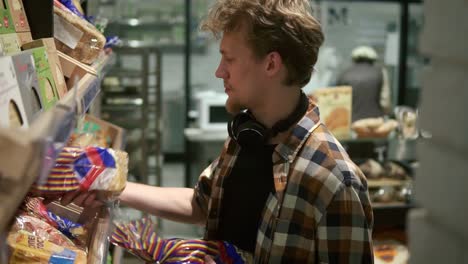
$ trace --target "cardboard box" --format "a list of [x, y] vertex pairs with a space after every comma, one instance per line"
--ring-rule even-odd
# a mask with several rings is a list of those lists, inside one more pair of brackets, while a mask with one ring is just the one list
[[11, 16], [16, 33], [17, 32], [30, 32], [30, 29], [28, 21], [23, 4], [21, 0], [7, 0], [6, 4]]
[[12, 19], [9, 11], [5, 5], [5, 1], [0, 1], [0, 34], [4, 34], [15, 33], [15, 31]]
[[316, 90], [313, 95], [317, 101], [320, 111], [321, 119], [336, 138], [341, 139], [346, 139], [350, 137], [350, 130], [352, 119], [351, 120], [352, 106], [352, 88], [349, 86], [340, 86], [338, 87], [331, 87]]
[[40, 47], [32, 49], [22, 52], [24, 53], [33, 55], [34, 61], [39, 82], [39, 86], [41, 91], [39, 95], [40, 95], [43, 105], [44, 110], [47, 110], [53, 107], [59, 99], [57, 88], [53, 77], [49, 63], [47, 51], [46, 51], [45, 47]]
[[71, 146], [78, 146], [82, 147], [89, 146], [96, 146], [108, 148], [119, 149], [123, 149], [124, 145], [123, 139], [124, 133], [124, 129], [120, 127], [90, 115], [85, 115], [84, 118], [79, 121], [76, 129], [75, 130], [68, 143]]
[[39, 39], [29, 43], [23, 45], [22, 48], [24, 49], [28, 49], [40, 47], [45, 47], [47, 52], [49, 62], [54, 80], [58, 90], [59, 98], [62, 98], [68, 91], [64, 76], [64, 75], [55, 45], [55, 42], [53, 38], [45, 38], [43, 39]]
[[39, 97], [40, 92], [39, 83], [34, 62], [34, 59], [32, 55], [28, 53], [21, 53], [11, 56], [12, 58], [22, 99], [25, 108], [26, 114], [26, 119], [30, 125], [36, 118], [38, 114], [42, 112], [43, 107], [41, 106], [43, 105], [40, 95]]
[[80, 62], [73, 58], [67, 55], [60, 51], [57, 51], [62, 68], [64, 76], [66, 77], [67, 86], [69, 90], [74, 86], [75, 80], [80, 80], [88, 73], [92, 75], [97, 76], [96, 70], [90, 66]]
[[10, 55], [18, 53], [21, 51], [20, 45], [18, 41], [18, 38], [16, 33], [11, 33], [9, 34], [1, 34], [0, 37], [0, 55]]
[[85, 115], [84, 119], [85, 123], [88, 127], [84, 128], [94, 133], [98, 133], [101, 137], [102, 136], [106, 137], [110, 147], [116, 149], [122, 149], [124, 144], [123, 139], [124, 129], [111, 123], [105, 121], [96, 117], [89, 115]]
[[13, 62], [11, 57], [0, 57], [0, 127], [21, 127], [25, 128], [29, 126], [26, 117], [26, 112], [21, 97], [20, 90], [17, 84], [16, 71], [15, 73]]

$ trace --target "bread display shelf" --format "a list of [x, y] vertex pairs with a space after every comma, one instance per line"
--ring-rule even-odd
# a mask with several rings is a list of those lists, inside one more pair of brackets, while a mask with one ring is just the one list
[[384, 178], [376, 180], [367, 179], [367, 184], [369, 188], [374, 188], [387, 186], [390, 187], [395, 187], [402, 186], [408, 183], [410, 181], [408, 180], [399, 180]]
[[388, 137], [384, 138], [360, 138], [342, 139], [338, 141], [343, 144], [363, 143], [372, 143], [378, 145], [382, 145], [388, 143], [388, 141], [392, 140], [392, 138], [391, 137]]
[[414, 207], [412, 204], [403, 202], [392, 202], [386, 203], [378, 202], [374, 202], [373, 204], [372, 202], [372, 207], [374, 210], [391, 209], [410, 209]]
[[100, 82], [113, 59], [113, 55], [105, 55], [92, 67], [97, 74], [86, 73], [68, 93], [51, 109], [40, 114], [28, 129], [18, 129], [0, 128], [0, 198], [2, 202], [0, 206], [0, 234], [4, 232], [9, 222], [12, 218], [31, 185], [37, 179], [46, 177], [54, 163], [55, 159], [67, 141], [76, 125], [76, 115], [81, 115], [85, 113], [100, 90]]
[[[85, 114], [89, 107], [100, 91], [100, 83], [111, 67], [108, 66], [113, 64], [115, 57], [113, 54], [104, 56], [95, 63], [91, 67], [80, 63], [76, 61], [72, 58], [64, 54], [59, 52], [59, 57], [64, 69], [64, 75], [70, 78], [69, 82], [74, 82], [75, 78], [78, 79], [77, 83], [72, 85], [71, 89], [59, 103], [60, 104], [72, 107], [76, 107], [75, 112], [79, 114]], [[76, 67], [75, 68], [71, 68], [70, 64]]]

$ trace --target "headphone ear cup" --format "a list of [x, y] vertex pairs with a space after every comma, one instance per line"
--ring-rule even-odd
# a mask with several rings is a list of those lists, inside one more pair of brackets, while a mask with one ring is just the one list
[[265, 127], [254, 120], [249, 120], [239, 126], [237, 133], [237, 142], [243, 147], [260, 147], [265, 144], [267, 131]]
[[247, 122], [247, 121], [252, 118], [247, 113], [243, 112], [236, 114], [230, 122], [228, 122], [228, 132], [230, 137], [237, 141], [239, 128], [240, 125]]
[[250, 114], [243, 112], [236, 115], [233, 119], [228, 125], [228, 132], [231, 138], [233, 138], [237, 143], [243, 147], [256, 146], [260, 146], [264, 144], [268, 135], [268, 130], [261, 124], [254, 119], [252, 117]]

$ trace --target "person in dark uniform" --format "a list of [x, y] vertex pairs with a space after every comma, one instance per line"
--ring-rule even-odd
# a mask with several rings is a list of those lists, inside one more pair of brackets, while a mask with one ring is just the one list
[[360, 46], [353, 50], [352, 54], [353, 64], [338, 76], [337, 85], [348, 85], [353, 88], [352, 109], [352, 118], [353, 122], [361, 119], [379, 117], [383, 116], [389, 112], [391, 103], [390, 98], [390, 92], [387, 75], [385, 69], [375, 64], [378, 57], [377, 54], [373, 48], [366, 46]]

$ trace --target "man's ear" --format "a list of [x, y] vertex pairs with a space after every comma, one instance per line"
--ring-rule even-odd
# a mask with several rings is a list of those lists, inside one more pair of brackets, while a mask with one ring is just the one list
[[281, 56], [278, 52], [274, 51], [275, 52], [271, 52], [266, 55], [266, 64], [265, 69], [268, 76], [272, 76], [276, 75], [280, 71], [283, 66], [283, 64]]

